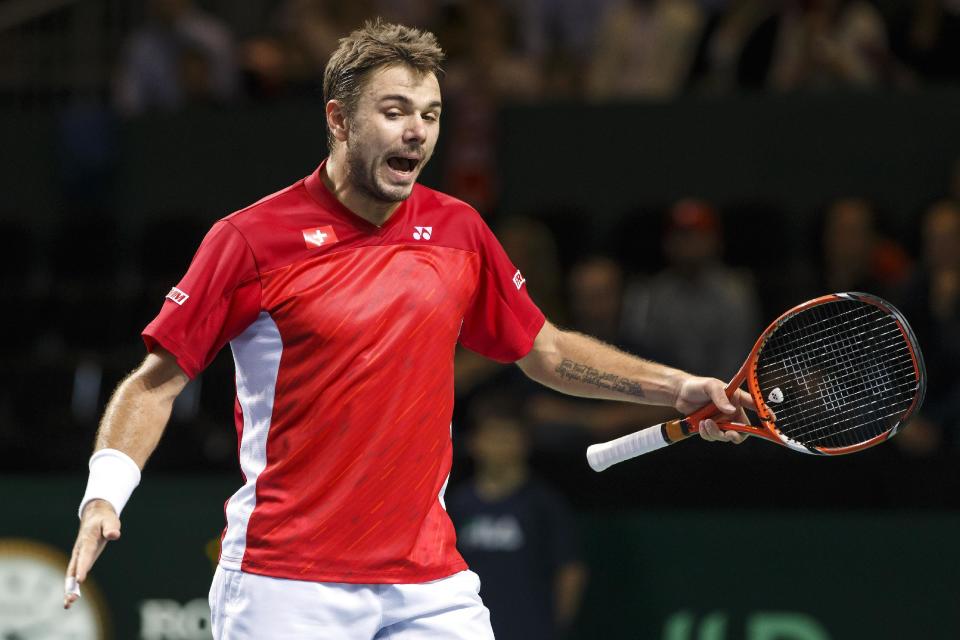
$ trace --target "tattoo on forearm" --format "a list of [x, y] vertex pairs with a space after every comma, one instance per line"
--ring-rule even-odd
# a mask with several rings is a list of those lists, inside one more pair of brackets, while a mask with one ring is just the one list
[[602, 372], [585, 364], [575, 362], [569, 359], [564, 359], [554, 371], [563, 379], [576, 381], [640, 398], [644, 396], [642, 388], [638, 382], [610, 373]]

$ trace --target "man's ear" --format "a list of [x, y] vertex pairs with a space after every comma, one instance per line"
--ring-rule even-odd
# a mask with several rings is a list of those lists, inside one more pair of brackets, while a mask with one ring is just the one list
[[331, 100], [326, 103], [325, 110], [326, 119], [328, 128], [336, 140], [342, 142], [347, 140], [348, 134], [348, 128], [347, 117], [342, 103], [337, 100]]

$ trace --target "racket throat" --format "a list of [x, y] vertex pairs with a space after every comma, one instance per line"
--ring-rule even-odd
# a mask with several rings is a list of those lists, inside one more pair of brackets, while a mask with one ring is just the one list
[[697, 430], [688, 418], [683, 418], [666, 422], [661, 425], [661, 434], [665, 442], [674, 443], [687, 438], [697, 432]]

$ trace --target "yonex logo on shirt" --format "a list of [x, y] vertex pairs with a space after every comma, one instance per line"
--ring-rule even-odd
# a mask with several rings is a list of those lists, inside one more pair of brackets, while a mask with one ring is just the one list
[[518, 269], [513, 278], [513, 282], [519, 291], [525, 282], [525, 280]]
[[308, 248], [314, 248], [339, 241], [331, 226], [324, 226], [317, 228], [302, 230], [304, 240]]
[[414, 226], [413, 238], [416, 240], [430, 240], [432, 233], [432, 227]]
[[186, 293], [174, 286], [166, 296], [166, 298], [181, 306], [190, 296]]

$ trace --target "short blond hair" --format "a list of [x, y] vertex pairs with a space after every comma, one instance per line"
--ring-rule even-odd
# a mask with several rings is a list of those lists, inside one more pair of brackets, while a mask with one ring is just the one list
[[[439, 77], [442, 72], [441, 64], [446, 57], [433, 33], [397, 24], [388, 23], [379, 18], [368, 22], [339, 41], [339, 45], [330, 58], [324, 72], [323, 85], [323, 96], [324, 104], [331, 100], [341, 101], [348, 116], [354, 113], [366, 79], [372, 71], [385, 66], [403, 65], [423, 75], [432, 74]], [[329, 129], [327, 135], [328, 147], [332, 149], [335, 141]]]

